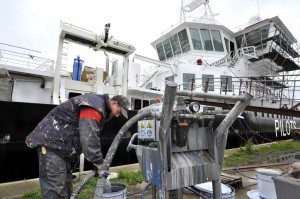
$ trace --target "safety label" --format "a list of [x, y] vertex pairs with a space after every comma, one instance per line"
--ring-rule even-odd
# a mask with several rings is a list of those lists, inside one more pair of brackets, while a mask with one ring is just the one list
[[148, 121], [147, 128], [152, 128], [150, 121], [149, 123]]
[[146, 139], [150, 140], [148, 139], [154, 140], [155, 138], [155, 120], [148, 120], [145, 122], [146, 126], [145, 130], [146, 134], [145, 139]]
[[150, 130], [147, 131], [147, 136], [150, 137], [152, 136], [152, 131]]

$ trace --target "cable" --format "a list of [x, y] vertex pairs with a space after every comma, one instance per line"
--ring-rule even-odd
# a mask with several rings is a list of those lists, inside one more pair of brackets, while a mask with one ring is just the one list
[[148, 185], [147, 183], [147, 185], [143, 187], [141, 194], [141, 199], [144, 199], [144, 195], [149, 186], [151, 186], [153, 185], [149, 183]]
[[239, 171], [239, 167], [242, 165], [239, 164], [236, 168], [238, 174], [249, 179], [258, 180], [255, 178], [251, 177], [244, 174]]
[[[271, 141], [272, 141], [274, 140], [270, 140], [269, 138], [266, 138], [262, 136], [257, 133], [256, 133], [252, 130], [250, 126], [249, 127], [246, 121], [245, 123], [246, 125], [251, 132], [259, 136], [264, 139]], [[228, 107], [230, 110], [232, 108], [229, 104], [225, 102], [225, 103]], [[244, 128], [245, 129], [244, 125], [243, 124], [240, 120], [238, 120], [239, 122]]]

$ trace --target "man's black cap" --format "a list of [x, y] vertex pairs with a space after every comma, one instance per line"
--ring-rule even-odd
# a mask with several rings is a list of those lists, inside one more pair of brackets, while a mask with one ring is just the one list
[[129, 107], [130, 103], [129, 105], [129, 100], [125, 97], [121, 95], [117, 95], [113, 97], [112, 96], [111, 100], [116, 101], [121, 108], [122, 114], [123, 116], [124, 114], [124, 117], [128, 118], [128, 113]]

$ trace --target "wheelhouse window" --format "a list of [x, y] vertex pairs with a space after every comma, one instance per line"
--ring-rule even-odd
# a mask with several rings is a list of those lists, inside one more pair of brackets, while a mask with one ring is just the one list
[[174, 55], [177, 55], [181, 53], [181, 50], [178, 37], [177, 35], [178, 34], [174, 35], [171, 37], [170, 38], [171, 43]]
[[220, 77], [221, 87], [222, 91], [225, 92], [232, 92], [232, 77], [230, 76], [221, 75]]
[[133, 110], [140, 110], [142, 107], [142, 100], [140, 99], [134, 99], [133, 97], [133, 101], [132, 106]]
[[215, 50], [213, 48], [211, 37], [209, 31], [210, 30], [204, 29], [200, 29], [201, 36], [203, 41], [204, 46], [204, 50], [211, 51]]
[[149, 102], [150, 104], [149, 100], [143, 100], [143, 108], [149, 106]]
[[157, 50], [159, 58], [160, 61], [164, 61], [166, 58], [164, 52], [164, 51], [162, 43], [160, 43], [156, 45]]
[[215, 51], [223, 52], [224, 51], [221, 37], [220, 32], [219, 30], [211, 30], [211, 34], [214, 46]]
[[240, 48], [245, 45], [245, 42], [244, 35], [239, 35], [241, 36], [236, 37], [237, 48]]
[[229, 43], [228, 39], [224, 38], [225, 45], [227, 53], [230, 53], [229, 47]]
[[261, 43], [263, 39], [264, 40], [267, 39], [269, 35], [270, 24], [267, 25], [262, 27], [254, 30], [245, 34], [247, 45], [251, 45]]
[[170, 41], [169, 39], [168, 39], [164, 41], [163, 44], [165, 52], [166, 58], [168, 59], [174, 56], [173, 55], [173, 54]]
[[193, 79], [195, 78], [195, 74], [183, 73], [183, 90], [191, 90], [192, 86]]
[[187, 34], [186, 29], [183, 30], [178, 33], [178, 35], [181, 47], [183, 53], [187, 52], [191, 50]]
[[165, 78], [165, 81], [170, 81], [174, 82], [174, 75], [170, 76], [169, 76]]
[[202, 77], [202, 90], [205, 91], [214, 91], [214, 75], [209, 75], [203, 74]]
[[200, 36], [199, 31], [198, 29], [194, 28], [190, 28], [190, 32], [193, 45], [195, 51], [196, 50], [202, 50], [202, 45]]

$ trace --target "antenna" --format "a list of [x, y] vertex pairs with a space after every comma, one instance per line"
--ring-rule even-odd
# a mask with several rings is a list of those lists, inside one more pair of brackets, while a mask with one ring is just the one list
[[258, 12], [258, 16], [260, 16], [260, 11], [259, 0], [257, 0], [257, 6]]
[[180, 19], [180, 23], [185, 22], [193, 18], [195, 19], [197, 17], [192, 17], [192, 12], [194, 11], [203, 5], [204, 7], [204, 11], [205, 11], [203, 16], [199, 16], [198, 19], [203, 19], [215, 21], [214, 18], [214, 14], [213, 14], [209, 5], [209, 0], [181, 0]]

